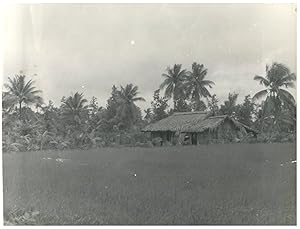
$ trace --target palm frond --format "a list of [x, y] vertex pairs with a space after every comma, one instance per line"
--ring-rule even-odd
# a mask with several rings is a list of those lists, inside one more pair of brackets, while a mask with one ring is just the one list
[[266, 87], [270, 85], [270, 84], [269, 80], [261, 76], [256, 75], [254, 78], [254, 80], [259, 81], [261, 85], [267, 86]]
[[142, 97], [136, 97], [131, 100], [133, 101], [147, 101]]
[[215, 85], [215, 83], [213, 81], [209, 80], [202, 80], [201, 83], [203, 86], [208, 86], [211, 88], [213, 87], [210, 85]]
[[166, 99], [167, 98], [171, 98], [173, 94], [174, 88], [172, 84], [170, 84], [166, 87], [165, 94]]
[[166, 78], [160, 86], [159, 89], [161, 90], [167, 86], [172, 83], [171, 79], [167, 78], [167, 80]]
[[198, 78], [201, 80], [203, 80], [207, 74], [208, 70], [206, 69], [203, 70], [203, 69], [204, 68], [202, 64], [200, 70], [199, 68]]
[[268, 94], [268, 90], [266, 89], [263, 90], [258, 92], [254, 95], [252, 99], [255, 100], [256, 100], [260, 99]]
[[285, 82], [287, 83], [282, 83], [282, 86], [285, 86], [287, 88], [295, 88], [295, 84], [292, 82]]
[[282, 100], [289, 103], [290, 104], [295, 106], [296, 102], [292, 94], [286, 90], [282, 89], [279, 89], [279, 95]]
[[278, 87], [283, 86], [288, 87], [286, 88], [290, 87], [294, 87], [294, 85], [293, 81], [297, 80], [296, 79], [296, 77], [294, 73], [287, 75], [279, 79], [278, 80], [276, 83], [276, 84]]

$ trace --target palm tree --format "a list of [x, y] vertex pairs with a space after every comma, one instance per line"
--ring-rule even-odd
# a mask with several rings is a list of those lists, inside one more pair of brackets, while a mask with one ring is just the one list
[[140, 101], [144, 101], [146, 100], [142, 97], [138, 97], [139, 91], [138, 93], [138, 88], [137, 86], [133, 86], [133, 84], [129, 84], [124, 87], [121, 86], [121, 88], [119, 92], [118, 90], [117, 102], [119, 105], [117, 111], [117, 117], [126, 123], [129, 128], [136, 119], [139, 112], [138, 108], [135, 104], [135, 102]]
[[71, 121], [73, 124], [74, 122], [76, 126], [81, 123], [81, 119], [88, 114], [88, 105], [85, 105], [87, 102], [86, 98], [85, 100], [82, 93], [79, 93], [77, 92], [73, 95], [69, 96], [69, 97], [62, 100], [62, 107], [63, 115], [65, 119]]
[[295, 104], [295, 100], [294, 98], [290, 92], [281, 88], [283, 87], [287, 88], [294, 87], [294, 82], [296, 78], [295, 74], [290, 72], [290, 71], [287, 67], [282, 64], [277, 63], [273, 63], [271, 67], [270, 68], [267, 64], [266, 69], [266, 77], [264, 77], [256, 75], [253, 80], [259, 81], [261, 85], [265, 86], [266, 88], [256, 93], [253, 97], [254, 100], [262, 98], [266, 96], [271, 98], [274, 99], [279, 99], [283, 102], [286, 102], [290, 104]]
[[192, 65], [192, 72], [188, 72], [188, 76], [186, 80], [185, 86], [188, 97], [191, 97], [191, 100], [195, 102], [197, 105], [196, 107], [200, 106], [203, 102], [201, 101], [201, 97], [208, 98], [206, 97], [211, 97], [211, 95], [207, 87], [212, 88], [212, 85], [214, 85], [214, 81], [206, 80], [205, 77], [207, 74], [207, 69], [203, 67], [205, 66], [202, 64], [197, 64], [195, 61]]
[[179, 97], [184, 95], [184, 88], [183, 90], [184, 81], [187, 75], [187, 71], [185, 69], [181, 69], [182, 65], [180, 64], [175, 64], [173, 68], [168, 67], [166, 71], [167, 71], [167, 73], [163, 73], [162, 75], [165, 79], [161, 85], [160, 84], [160, 89], [162, 89], [166, 88], [165, 91], [165, 97], [169, 99], [172, 97], [173, 99], [174, 106], [174, 110], [176, 110], [176, 102]]
[[148, 109], [144, 109], [145, 117], [144, 115], [144, 120], [145, 120], [149, 123], [150, 123], [153, 116], [151, 108], [146, 108]]
[[41, 90], [37, 90], [35, 86], [34, 85], [34, 81], [30, 80], [26, 83], [25, 79], [26, 75], [16, 75], [13, 79], [9, 78], [8, 77], [9, 83], [4, 85], [8, 90], [8, 92], [5, 92], [6, 96], [6, 98], [9, 98], [10, 103], [14, 106], [18, 104], [19, 106], [19, 112], [20, 120], [22, 117], [22, 107], [23, 103], [27, 105], [36, 104], [42, 104], [43, 102], [42, 96], [37, 95], [42, 92]]
[[285, 104], [289, 106], [292, 110], [296, 105], [295, 100], [291, 93], [283, 88], [283, 87], [287, 88], [294, 87], [294, 82], [292, 82], [296, 80], [296, 75], [289, 70], [289, 68], [282, 64], [274, 62], [271, 67], [266, 66], [266, 76], [264, 77], [256, 75], [253, 79], [257, 81], [262, 85], [267, 88], [258, 92], [253, 96], [253, 100], [257, 100], [266, 97], [263, 109], [263, 114], [269, 113], [273, 113], [274, 119], [274, 124], [278, 124], [278, 119], [281, 115], [280, 116], [281, 111], [281, 107]]

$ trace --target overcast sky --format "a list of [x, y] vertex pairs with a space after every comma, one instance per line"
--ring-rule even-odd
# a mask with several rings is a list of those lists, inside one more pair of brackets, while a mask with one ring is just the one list
[[77, 91], [82, 92], [89, 99], [93, 96], [97, 97], [100, 105], [105, 106], [113, 84], [124, 85], [131, 83], [137, 85], [146, 102], [137, 103], [143, 109], [150, 106], [154, 90], [158, 88], [162, 80], [161, 75], [167, 67], [176, 64], [182, 64], [184, 68], [190, 69], [193, 62], [203, 63], [208, 70], [207, 78], [214, 81], [216, 85], [211, 91], [222, 101], [226, 98], [229, 92], [236, 92], [240, 94], [240, 102], [247, 93], [252, 95], [261, 88], [253, 79], [255, 74], [264, 75], [266, 64], [271, 64], [273, 60], [286, 64], [292, 71], [296, 72], [296, 18], [295, 5], [261, 4], [172, 4], [123, 4], [118, 5], [108, 4], [38, 4], [34, 5], [19, 5], [11, 8], [7, 11], [4, 34], [4, 83], [7, 77], [17, 75], [21, 69], [29, 76], [35, 79], [38, 87], [42, 89], [45, 101], [52, 100], [58, 105], [63, 95], [67, 96]]

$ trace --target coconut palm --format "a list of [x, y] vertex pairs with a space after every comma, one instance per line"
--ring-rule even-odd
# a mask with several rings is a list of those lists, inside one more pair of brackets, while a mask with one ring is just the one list
[[208, 89], [208, 88], [212, 88], [212, 85], [214, 85], [214, 81], [206, 80], [205, 77], [207, 74], [207, 69], [203, 67], [205, 66], [202, 64], [197, 64], [195, 61], [192, 65], [192, 71], [188, 72], [188, 76], [186, 77], [186, 81], [185, 85], [186, 91], [188, 97], [191, 97], [191, 100], [197, 104], [196, 108], [197, 107], [201, 107], [202, 102], [201, 99], [202, 97], [206, 98], [211, 97], [211, 95]]
[[165, 97], [169, 99], [173, 97], [174, 106], [174, 110], [176, 110], [176, 102], [179, 97], [184, 95], [184, 91], [183, 84], [184, 86], [184, 81], [187, 75], [187, 71], [184, 69], [182, 69], [182, 65], [180, 64], [175, 64], [173, 68], [168, 67], [166, 71], [167, 71], [167, 73], [163, 73], [162, 75], [165, 79], [161, 85], [160, 84], [160, 89], [164, 89], [165, 87]]
[[266, 66], [266, 76], [264, 77], [256, 75], [253, 79], [257, 81], [262, 85], [267, 88], [258, 92], [253, 96], [253, 100], [257, 100], [266, 97], [263, 108], [263, 113], [265, 117], [267, 113], [268, 114], [272, 114], [270, 117], [272, 116], [274, 120], [273, 123], [279, 128], [278, 121], [282, 115], [280, 115], [282, 106], [286, 105], [292, 109], [296, 106], [295, 100], [291, 93], [283, 88], [283, 87], [287, 88], [294, 87], [294, 82], [292, 82], [296, 80], [296, 75], [290, 72], [289, 68], [282, 64], [278, 63], [273, 63], [271, 67]]
[[273, 102], [275, 99], [279, 99], [282, 102], [284, 102], [295, 105], [295, 100], [291, 93], [283, 88], [283, 87], [287, 88], [294, 87], [294, 82], [296, 78], [295, 74], [290, 72], [289, 68], [285, 66], [282, 64], [277, 63], [273, 63], [271, 67], [270, 68], [267, 64], [266, 69], [266, 77], [264, 77], [256, 75], [253, 80], [259, 81], [260, 84], [266, 87], [266, 89], [264, 89], [256, 93], [253, 97], [254, 100], [262, 98], [267, 96], [268, 97], [272, 98]]
[[118, 92], [117, 99], [118, 106], [117, 111], [117, 116], [119, 119], [127, 124], [127, 127], [130, 127], [135, 120], [137, 119], [139, 111], [138, 107], [135, 104], [135, 102], [140, 101], [145, 101], [145, 99], [141, 97], [138, 96], [139, 92], [138, 93], [138, 88], [137, 86], [133, 86], [133, 84], [129, 84], [124, 87], [122, 85], [121, 88]]
[[75, 94], [68, 97], [63, 100], [62, 101], [62, 105], [63, 117], [67, 120], [72, 121], [70, 122], [75, 123], [76, 126], [81, 123], [81, 119], [88, 114], [88, 105], [86, 105], [87, 101], [88, 100], [84, 99], [83, 94], [81, 93], [76, 92]]
[[20, 120], [22, 117], [22, 105], [24, 104], [28, 105], [35, 104], [42, 104], [43, 102], [42, 97], [38, 95], [41, 91], [42, 90], [37, 90], [35, 86], [34, 85], [34, 81], [30, 79], [27, 83], [25, 80], [26, 75], [16, 75], [13, 79], [9, 78], [8, 79], [9, 83], [4, 85], [8, 90], [9, 91], [5, 92], [6, 96], [4, 97], [9, 98], [9, 100], [10, 104], [14, 106], [17, 105], [19, 106], [19, 114]]

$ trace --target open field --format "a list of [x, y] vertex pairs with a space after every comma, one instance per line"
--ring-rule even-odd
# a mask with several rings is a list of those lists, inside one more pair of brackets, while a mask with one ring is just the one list
[[39, 211], [32, 224], [296, 224], [296, 163], [290, 162], [296, 159], [295, 150], [295, 144], [226, 144], [221, 145], [186, 146], [181, 147], [133, 148], [104, 148], [86, 151], [42, 152], [27, 152], [15, 154], [3, 154], [4, 196], [4, 210], [5, 220], [10, 220], [13, 216], [20, 215], [17, 210], [23, 210], [27, 212]]

